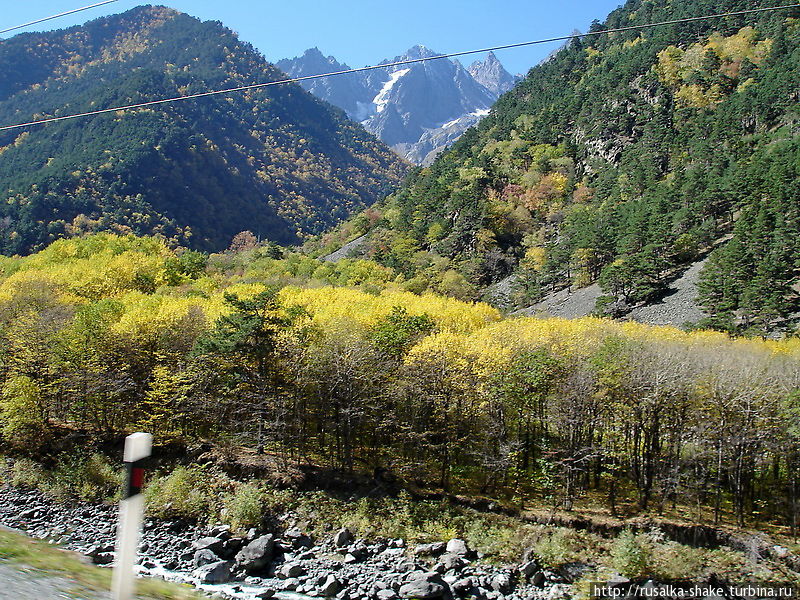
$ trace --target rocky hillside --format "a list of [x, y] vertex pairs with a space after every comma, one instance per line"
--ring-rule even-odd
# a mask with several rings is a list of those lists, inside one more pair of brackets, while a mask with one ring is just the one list
[[[514, 274], [517, 282], [512, 295], [518, 306], [530, 306], [558, 290], [599, 284], [603, 292], [596, 310], [618, 317], [665, 296], [671, 283], [689, 266], [711, 253], [696, 284], [707, 327], [758, 334], [791, 331], [800, 315], [800, 251], [795, 241], [800, 233], [800, 124], [797, 109], [800, 93], [800, 11], [793, 9], [592, 37], [574, 41], [528, 74], [527, 78], [499, 100], [489, 116], [382, 206], [368, 215], [372, 233], [361, 253], [406, 272], [423, 289], [447, 274], [453, 289], [476, 291]], [[630, 0], [591, 31], [777, 4], [772, 0], [674, 0]]]
[[[28, 253], [55, 239], [97, 230], [158, 234], [202, 250], [225, 248], [235, 233], [245, 230], [285, 243], [326, 228], [381, 198], [398, 183], [406, 168], [396, 155], [357, 124], [292, 83], [232, 96], [219, 96], [131, 112], [111, 114], [0, 134], [0, 254]], [[0, 124], [13, 124], [44, 116], [58, 115], [285, 78], [254, 49], [218, 22], [203, 22], [167, 8], [146, 6], [67, 30], [19, 35], [0, 45]]]
[[[467, 71], [459, 62], [444, 59], [304, 82], [303, 87], [315, 95], [345, 110], [352, 119], [359, 122], [407, 159], [418, 164], [429, 164], [437, 154], [457, 140], [467, 129], [480, 121], [499, 96], [513, 87], [517, 79], [507, 72], [493, 53], [484, 60], [473, 63]], [[296, 77], [349, 69], [332, 56], [325, 57], [317, 47], [306, 51], [303, 56], [279, 61], [276, 65], [290, 75]], [[436, 52], [422, 46], [415, 46], [403, 55], [379, 64], [384, 64], [437, 56]]]

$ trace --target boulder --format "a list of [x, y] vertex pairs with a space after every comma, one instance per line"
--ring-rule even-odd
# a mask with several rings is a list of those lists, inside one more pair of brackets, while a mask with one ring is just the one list
[[447, 548], [447, 544], [440, 542], [435, 542], [433, 543], [417, 545], [414, 550], [414, 554], [420, 556], [437, 556], [443, 554]]
[[383, 589], [379, 590], [376, 594], [377, 600], [397, 600], [398, 596], [396, 592], [392, 589]]
[[270, 588], [257, 592], [254, 597], [257, 600], [266, 600], [272, 598], [275, 594], [275, 590]]
[[230, 564], [225, 561], [218, 561], [200, 567], [193, 572], [193, 576], [197, 578], [200, 583], [209, 584], [217, 584], [226, 583], [230, 580], [231, 574]]
[[520, 566], [519, 570], [522, 575], [526, 580], [530, 580], [536, 573], [541, 571], [541, 568], [537, 561], [532, 560], [525, 563]]
[[193, 542], [192, 547], [196, 550], [202, 550], [207, 549], [218, 555], [222, 550], [224, 546], [225, 540], [218, 537], [204, 537]]
[[545, 585], [546, 579], [545, 575], [543, 571], [537, 571], [530, 579], [530, 583], [536, 587], [542, 589]]
[[406, 583], [399, 588], [399, 597], [405, 599], [429, 600], [434, 599], [449, 597], [449, 589], [446, 583], [437, 573], [412, 573], [412, 575]]
[[320, 586], [319, 591], [326, 597], [331, 597], [337, 595], [344, 587], [342, 583], [336, 576], [332, 575], [328, 575], [322, 585]]
[[250, 573], [261, 571], [269, 564], [273, 557], [274, 547], [274, 535], [268, 534], [257, 538], [248, 544], [240, 551], [236, 555], [236, 562], [237, 566]]
[[474, 582], [471, 577], [468, 577], [457, 580], [450, 586], [454, 592], [459, 595], [464, 595], [470, 590], [474, 587]]
[[229, 539], [230, 535], [231, 527], [228, 525], [217, 525], [209, 531], [209, 536], [213, 537], [217, 537], [223, 540]]
[[338, 547], [343, 547], [349, 545], [354, 539], [352, 534], [348, 528], [342, 528], [334, 535], [333, 540], [334, 544]]
[[226, 539], [220, 552], [220, 557], [224, 559], [233, 559], [242, 548], [244, 544], [244, 538], [232, 537]]
[[464, 557], [472, 554], [472, 552], [465, 541], [461, 539], [452, 539], [447, 542], [446, 548], [446, 552], [452, 554], [458, 555]]
[[282, 584], [281, 588], [285, 591], [295, 591], [300, 585], [299, 579], [295, 578], [287, 578]]
[[511, 576], [506, 573], [496, 574], [491, 580], [490, 586], [493, 590], [501, 594], [507, 594], [512, 590], [513, 584]]
[[193, 556], [193, 563], [196, 568], [217, 562], [221, 559], [208, 549], [202, 549], [195, 552]]
[[286, 579], [292, 579], [300, 577], [306, 574], [306, 570], [300, 563], [294, 562], [289, 562], [282, 565], [276, 574], [279, 578]]
[[446, 553], [439, 558], [439, 563], [445, 571], [459, 571], [465, 567], [467, 563], [460, 555], [456, 554]]
[[102, 566], [112, 564], [115, 559], [115, 554], [111, 552], [102, 552], [98, 553], [91, 557], [93, 564]]

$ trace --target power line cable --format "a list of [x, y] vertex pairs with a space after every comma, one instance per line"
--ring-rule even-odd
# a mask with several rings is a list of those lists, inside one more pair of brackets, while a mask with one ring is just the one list
[[91, 5], [71, 10], [47, 17], [39, 19], [5, 29], [0, 30], [0, 35], [36, 24], [56, 19], [65, 16], [81, 12], [118, 1], [119, 0], [106, 0]]
[[235, 87], [174, 97], [56, 117], [51, 117], [18, 124], [0, 127], [0, 132], [15, 129], [114, 112], [143, 108], [186, 100], [258, 89], [285, 84], [362, 72], [423, 62], [515, 48], [603, 35], [713, 19], [800, 8], [800, 3], [788, 5], [751, 9], [664, 21], [660, 22], [609, 29], [524, 42], [495, 46], [487, 48], [457, 52], [416, 59], [410, 59], [388, 63], [332, 72]]

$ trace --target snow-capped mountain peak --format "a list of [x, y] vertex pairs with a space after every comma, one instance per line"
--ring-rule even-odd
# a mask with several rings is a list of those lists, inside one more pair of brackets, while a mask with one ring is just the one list
[[[431, 160], [434, 155], [453, 142], [468, 128], [484, 117], [499, 95], [513, 87], [516, 79], [507, 72], [494, 54], [489, 54], [484, 61], [474, 63], [467, 71], [460, 62], [444, 58], [428, 59], [443, 56], [424, 45], [416, 45], [401, 55], [379, 63], [394, 66], [346, 75], [300, 82], [304, 88], [321, 98], [344, 109], [352, 119], [356, 120], [406, 158], [418, 164]], [[319, 74], [348, 68], [331, 56], [326, 56], [317, 48], [311, 48], [298, 58], [279, 61], [276, 65], [292, 76]], [[397, 65], [393, 63], [420, 59], [424, 62]]]

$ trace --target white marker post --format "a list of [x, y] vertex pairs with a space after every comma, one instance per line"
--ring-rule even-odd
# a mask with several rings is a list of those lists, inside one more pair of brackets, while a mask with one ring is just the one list
[[133, 600], [135, 578], [134, 568], [142, 526], [144, 502], [141, 492], [144, 474], [142, 461], [151, 455], [152, 435], [148, 433], [135, 433], [125, 439], [124, 458], [126, 469], [126, 481], [123, 498], [120, 503], [120, 512], [116, 545], [116, 558], [114, 569], [112, 587], [112, 600]]

